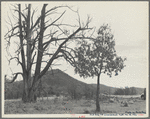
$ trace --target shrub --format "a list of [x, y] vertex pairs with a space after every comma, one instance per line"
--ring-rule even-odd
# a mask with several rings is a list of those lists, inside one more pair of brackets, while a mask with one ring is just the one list
[[59, 92], [56, 92], [56, 95], [57, 97], [61, 95], [60, 94]]

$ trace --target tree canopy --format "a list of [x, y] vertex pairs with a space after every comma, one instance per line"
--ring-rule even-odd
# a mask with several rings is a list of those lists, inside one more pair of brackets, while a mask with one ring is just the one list
[[90, 42], [89, 42], [86, 40], [79, 41], [78, 45], [75, 49], [75, 57], [77, 58], [76, 62], [75, 66], [76, 64], [75, 72], [80, 74], [79, 75], [82, 77], [92, 77], [96, 76], [100, 73], [105, 73], [109, 76], [111, 77], [113, 72], [115, 72], [115, 75], [118, 75], [118, 72], [122, 72], [120, 71], [125, 67], [124, 62], [126, 59], [125, 57], [124, 59], [117, 55], [115, 48], [115, 41], [114, 36], [111, 32], [111, 30], [109, 26], [107, 25], [102, 25], [97, 32], [97, 37], [95, 38], [90, 38]]

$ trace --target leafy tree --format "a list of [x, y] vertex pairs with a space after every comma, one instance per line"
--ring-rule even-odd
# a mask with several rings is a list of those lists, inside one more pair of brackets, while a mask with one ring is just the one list
[[[115, 73], [115, 76], [119, 74], [117, 73], [122, 70], [125, 66], [124, 65], [124, 61], [127, 59], [122, 59], [121, 57], [117, 56], [115, 49], [115, 40], [110, 28], [108, 25], [102, 25], [98, 30], [96, 38], [88, 37], [90, 38], [84, 38], [82, 42], [79, 42], [79, 46], [75, 49], [74, 54], [75, 52], [75, 57], [77, 57], [75, 67], [75, 71], [77, 74], [78, 72], [80, 76], [85, 78], [88, 77], [92, 77], [97, 76], [97, 83], [96, 102], [96, 111], [98, 112], [100, 111], [99, 98], [99, 91], [100, 77], [102, 73], [106, 74], [111, 77], [113, 72]], [[86, 39], [90, 39], [90, 40], [89, 44]]]
[[[15, 81], [20, 74], [23, 78], [23, 93], [22, 98], [23, 102], [32, 102], [36, 101], [36, 98], [35, 98], [40, 81], [41, 77], [47, 72], [50, 67], [51, 69], [53, 65], [54, 67], [54, 61], [63, 58], [67, 61], [71, 63], [74, 61], [74, 57], [72, 57], [70, 53], [72, 48], [69, 48], [68, 44], [72, 41], [74, 41], [75, 37], [77, 36], [82, 38], [82, 34], [84, 34], [88, 29], [88, 31], [91, 29], [87, 26], [89, 26], [90, 20], [89, 16], [85, 24], [81, 24], [80, 17], [78, 11], [73, 11], [70, 7], [66, 6], [57, 6], [50, 9], [46, 9], [48, 5], [49, 4], [44, 4], [41, 9], [40, 13], [36, 14], [36, 9], [31, 9], [33, 5], [29, 4], [21, 4], [13, 5], [12, 3], [13, 8], [13, 12], [12, 16], [9, 16], [9, 27], [8, 31], [5, 36], [4, 36], [7, 43], [6, 50], [8, 54], [9, 60], [9, 64], [12, 60], [17, 62], [21, 67], [22, 71], [13, 73], [13, 79], [9, 82], [11, 83]], [[66, 10], [71, 10], [78, 18], [77, 23], [78, 21], [78, 25], [67, 24], [62, 22], [62, 18], [64, 18], [64, 14], [66, 13]], [[14, 57], [9, 49], [10, 48], [12, 48], [12, 46], [15, 50], [15, 54]], [[14, 47], [14, 43], [16, 43], [16, 47]], [[30, 75], [33, 74], [33, 76]]]

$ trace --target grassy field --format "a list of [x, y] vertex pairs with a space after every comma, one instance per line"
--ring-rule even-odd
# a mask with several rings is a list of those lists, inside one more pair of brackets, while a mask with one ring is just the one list
[[[23, 102], [19, 100], [17, 101], [5, 101], [5, 109], [4, 113], [7, 114], [91, 114], [95, 113], [96, 106], [95, 105], [95, 101], [93, 100], [87, 100], [83, 99], [79, 100], [74, 100], [66, 101], [60, 98], [58, 99], [52, 99], [46, 100], [46, 98], [43, 100], [39, 100], [35, 103], [21, 103]], [[107, 101], [100, 101], [101, 113], [125, 113], [126, 111], [131, 112], [142, 111], [146, 112], [146, 100], [136, 99], [133, 104], [130, 104], [126, 107], [122, 107], [120, 102], [115, 101], [112, 103], [111, 103]], [[122, 101], [125, 100], [124, 98]]]

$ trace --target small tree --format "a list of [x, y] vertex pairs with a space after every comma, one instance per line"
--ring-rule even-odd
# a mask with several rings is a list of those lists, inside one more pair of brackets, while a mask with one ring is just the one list
[[100, 111], [99, 98], [99, 91], [100, 77], [102, 73], [107, 73], [107, 75], [111, 77], [112, 76], [112, 72], [115, 72], [115, 76], [119, 74], [117, 73], [122, 70], [125, 67], [124, 64], [125, 59], [121, 59], [123, 58], [117, 56], [115, 49], [115, 40], [110, 28], [108, 25], [104, 25], [100, 27], [97, 33], [97, 37], [95, 38], [87, 38], [87, 39], [91, 39], [89, 44], [86, 40], [86, 39], [81, 42], [79, 43], [80, 45], [75, 50], [75, 55], [77, 58], [75, 66], [75, 71], [77, 74], [78, 72], [80, 76], [85, 78], [88, 77], [92, 77], [97, 76], [97, 85], [96, 102], [96, 111], [98, 112]]

